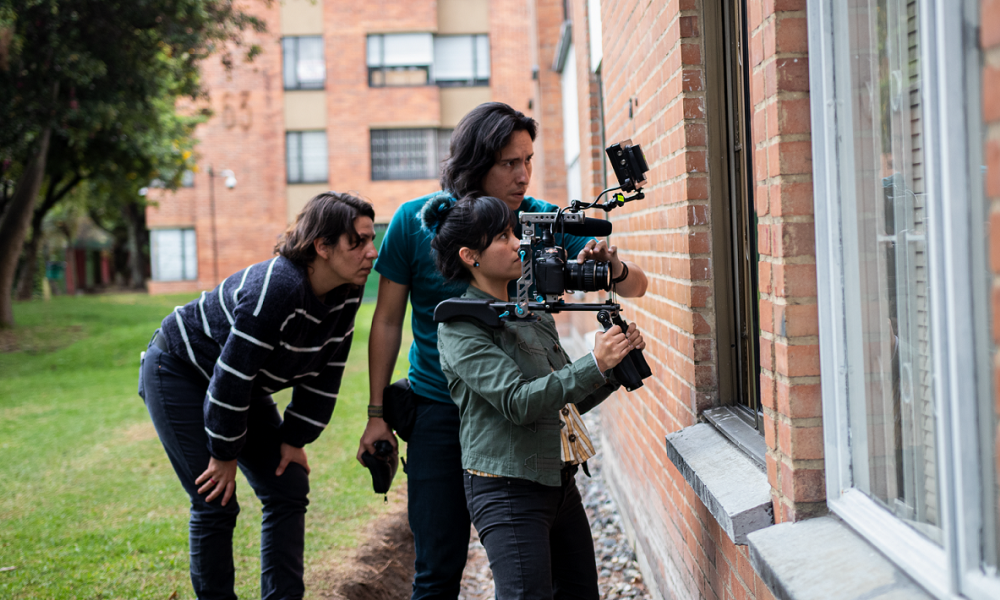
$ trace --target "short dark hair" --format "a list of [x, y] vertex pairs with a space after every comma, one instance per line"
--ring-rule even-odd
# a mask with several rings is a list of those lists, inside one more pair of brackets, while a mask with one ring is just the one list
[[506, 104], [498, 102], [480, 104], [461, 119], [451, 137], [449, 158], [444, 162], [440, 183], [443, 191], [447, 191], [457, 198], [483, 193], [482, 182], [496, 161], [498, 153], [509, 143], [514, 131], [527, 131], [534, 142], [537, 132], [537, 122]]
[[321, 239], [328, 245], [336, 245], [342, 235], [347, 235], [352, 247], [356, 247], [362, 242], [354, 226], [355, 219], [364, 216], [374, 220], [375, 215], [373, 207], [369, 202], [350, 194], [329, 191], [317, 195], [309, 200], [297, 216], [295, 221], [283, 234], [274, 248], [274, 252], [301, 266], [310, 265], [317, 255], [314, 244], [315, 239]]
[[430, 244], [435, 253], [436, 267], [447, 281], [468, 281], [472, 279], [471, 274], [459, 256], [460, 248], [467, 247], [480, 253], [492, 244], [494, 238], [514, 226], [514, 214], [502, 200], [488, 196], [467, 196], [456, 202], [452, 197], [442, 195], [428, 200], [421, 212], [422, 225], [435, 234]]

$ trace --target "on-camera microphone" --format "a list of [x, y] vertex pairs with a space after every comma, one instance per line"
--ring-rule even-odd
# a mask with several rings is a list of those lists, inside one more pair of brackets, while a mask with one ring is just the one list
[[562, 232], [566, 234], [583, 237], [603, 237], [611, 234], [613, 228], [611, 222], [606, 220], [587, 217], [584, 223], [566, 223], [555, 226], [555, 233]]

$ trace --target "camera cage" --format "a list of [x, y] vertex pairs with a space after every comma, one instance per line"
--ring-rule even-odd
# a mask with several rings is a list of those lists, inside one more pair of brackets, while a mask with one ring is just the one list
[[[611, 295], [605, 303], [567, 303], [561, 299], [562, 293], [530, 297], [531, 288], [535, 283], [533, 246], [540, 241], [545, 248], [559, 248], [554, 241], [555, 229], [570, 225], [586, 225], [584, 210], [595, 208], [607, 212], [628, 202], [644, 198], [641, 188], [646, 182], [644, 174], [649, 169], [640, 147], [626, 140], [606, 148], [620, 185], [602, 191], [592, 203], [587, 204], [574, 199], [568, 208], [559, 209], [556, 213], [521, 213], [519, 219], [522, 229], [519, 251], [522, 271], [517, 283], [517, 292], [513, 302], [496, 302], [484, 299], [453, 298], [443, 301], [436, 306], [433, 317], [435, 322], [446, 322], [456, 318], [475, 319], [490, 327], [498, 328], [508, 321], [537, 319], [533, 311], [552, 313], [568, 311], [596, 311], [598, 321], [605, 331], [618, 324], [624, 332], [629, 326], [620, 315], [621, 307], [615, 300], [615, 281], [611, 281]], [[642, 380], [650, 376], [651, 371], [640, 349], [632, 349], [612, 371], [617, 381], [629, 392], [642, 387]], [[601, 204], [602, 196], [614, 191], [618, 192]], [[631, 197], [625, 197], [623, 192], [635, 192]]]
[[[627, 139], [609, 146], [606, 151], [620, 185], [603, 190], [591, 204], [574, 199], [568, 206], [555, 212], [533, 213], [521, 213], [519, 218], [522, 228], [519, 252], [523, 271], [517, 283], [516, 296], [512, 302], [496, 302], [484, 300], [454, 298], [444, 301], [437, 306], [434, 313], [435, 323], [462, 317], [474, 318], [491, 327], [500, 327], [505, 321], [517, 319], [530, 319], [534, 311], [553, 313], [569, 311], [596, 311], [607, 310], [617, 316], [621, 306], [611, 299], [603, 303], [566, 303], [560, 295], [530, 297], [531, 288], [535, 283], [534, 263], [532, 248], [542, 240], [544, 228], [553, 236], [562, 225], [585, 224], [585, 210], [596, 209], [608, 212], [629, 202], [645, 198], [642, 188], [647, 182], [644, 174], [649, 170], [640, 146]], [[616, 192], [602, 203], [600, 198], [612, 192]], [[635, 192], [627, 198], [623, 192]], [[615, 290], [612, 283], [612, 298]]]

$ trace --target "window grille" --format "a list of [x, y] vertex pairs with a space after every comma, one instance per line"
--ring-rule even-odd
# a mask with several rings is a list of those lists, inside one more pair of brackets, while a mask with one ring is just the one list
[[435, 179], [439, 178], [441, 163], [447, 157], [451, 130], [421, 129], [399, 129], [397, 130], [371, 130], [371, 143], [372, 180], [398, 180]]

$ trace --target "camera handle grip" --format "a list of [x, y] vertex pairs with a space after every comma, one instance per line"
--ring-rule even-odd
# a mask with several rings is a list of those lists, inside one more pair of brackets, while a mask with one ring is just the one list
[[[630, 392], [643, 386], [642, 379], [632, 360], [630, 350], [630, 354], [625, 356], [619, 364], [611, 369], [616, 379]], [[600, 310], [597, 315], [597, 320], [602, 326], [604, 331], [609, 330], [614, 324], [611, 313], [606, 310]]]
[[[645, 379], [653, 374], [644, 357], [642, 350], [635, 348], [629, 352], [629, 356], [640, 378]], [[612, 322], [620, 327], [623, 332], [627, 332], [629, 324], [623, 319], [619, 313], [612, 316]]]

